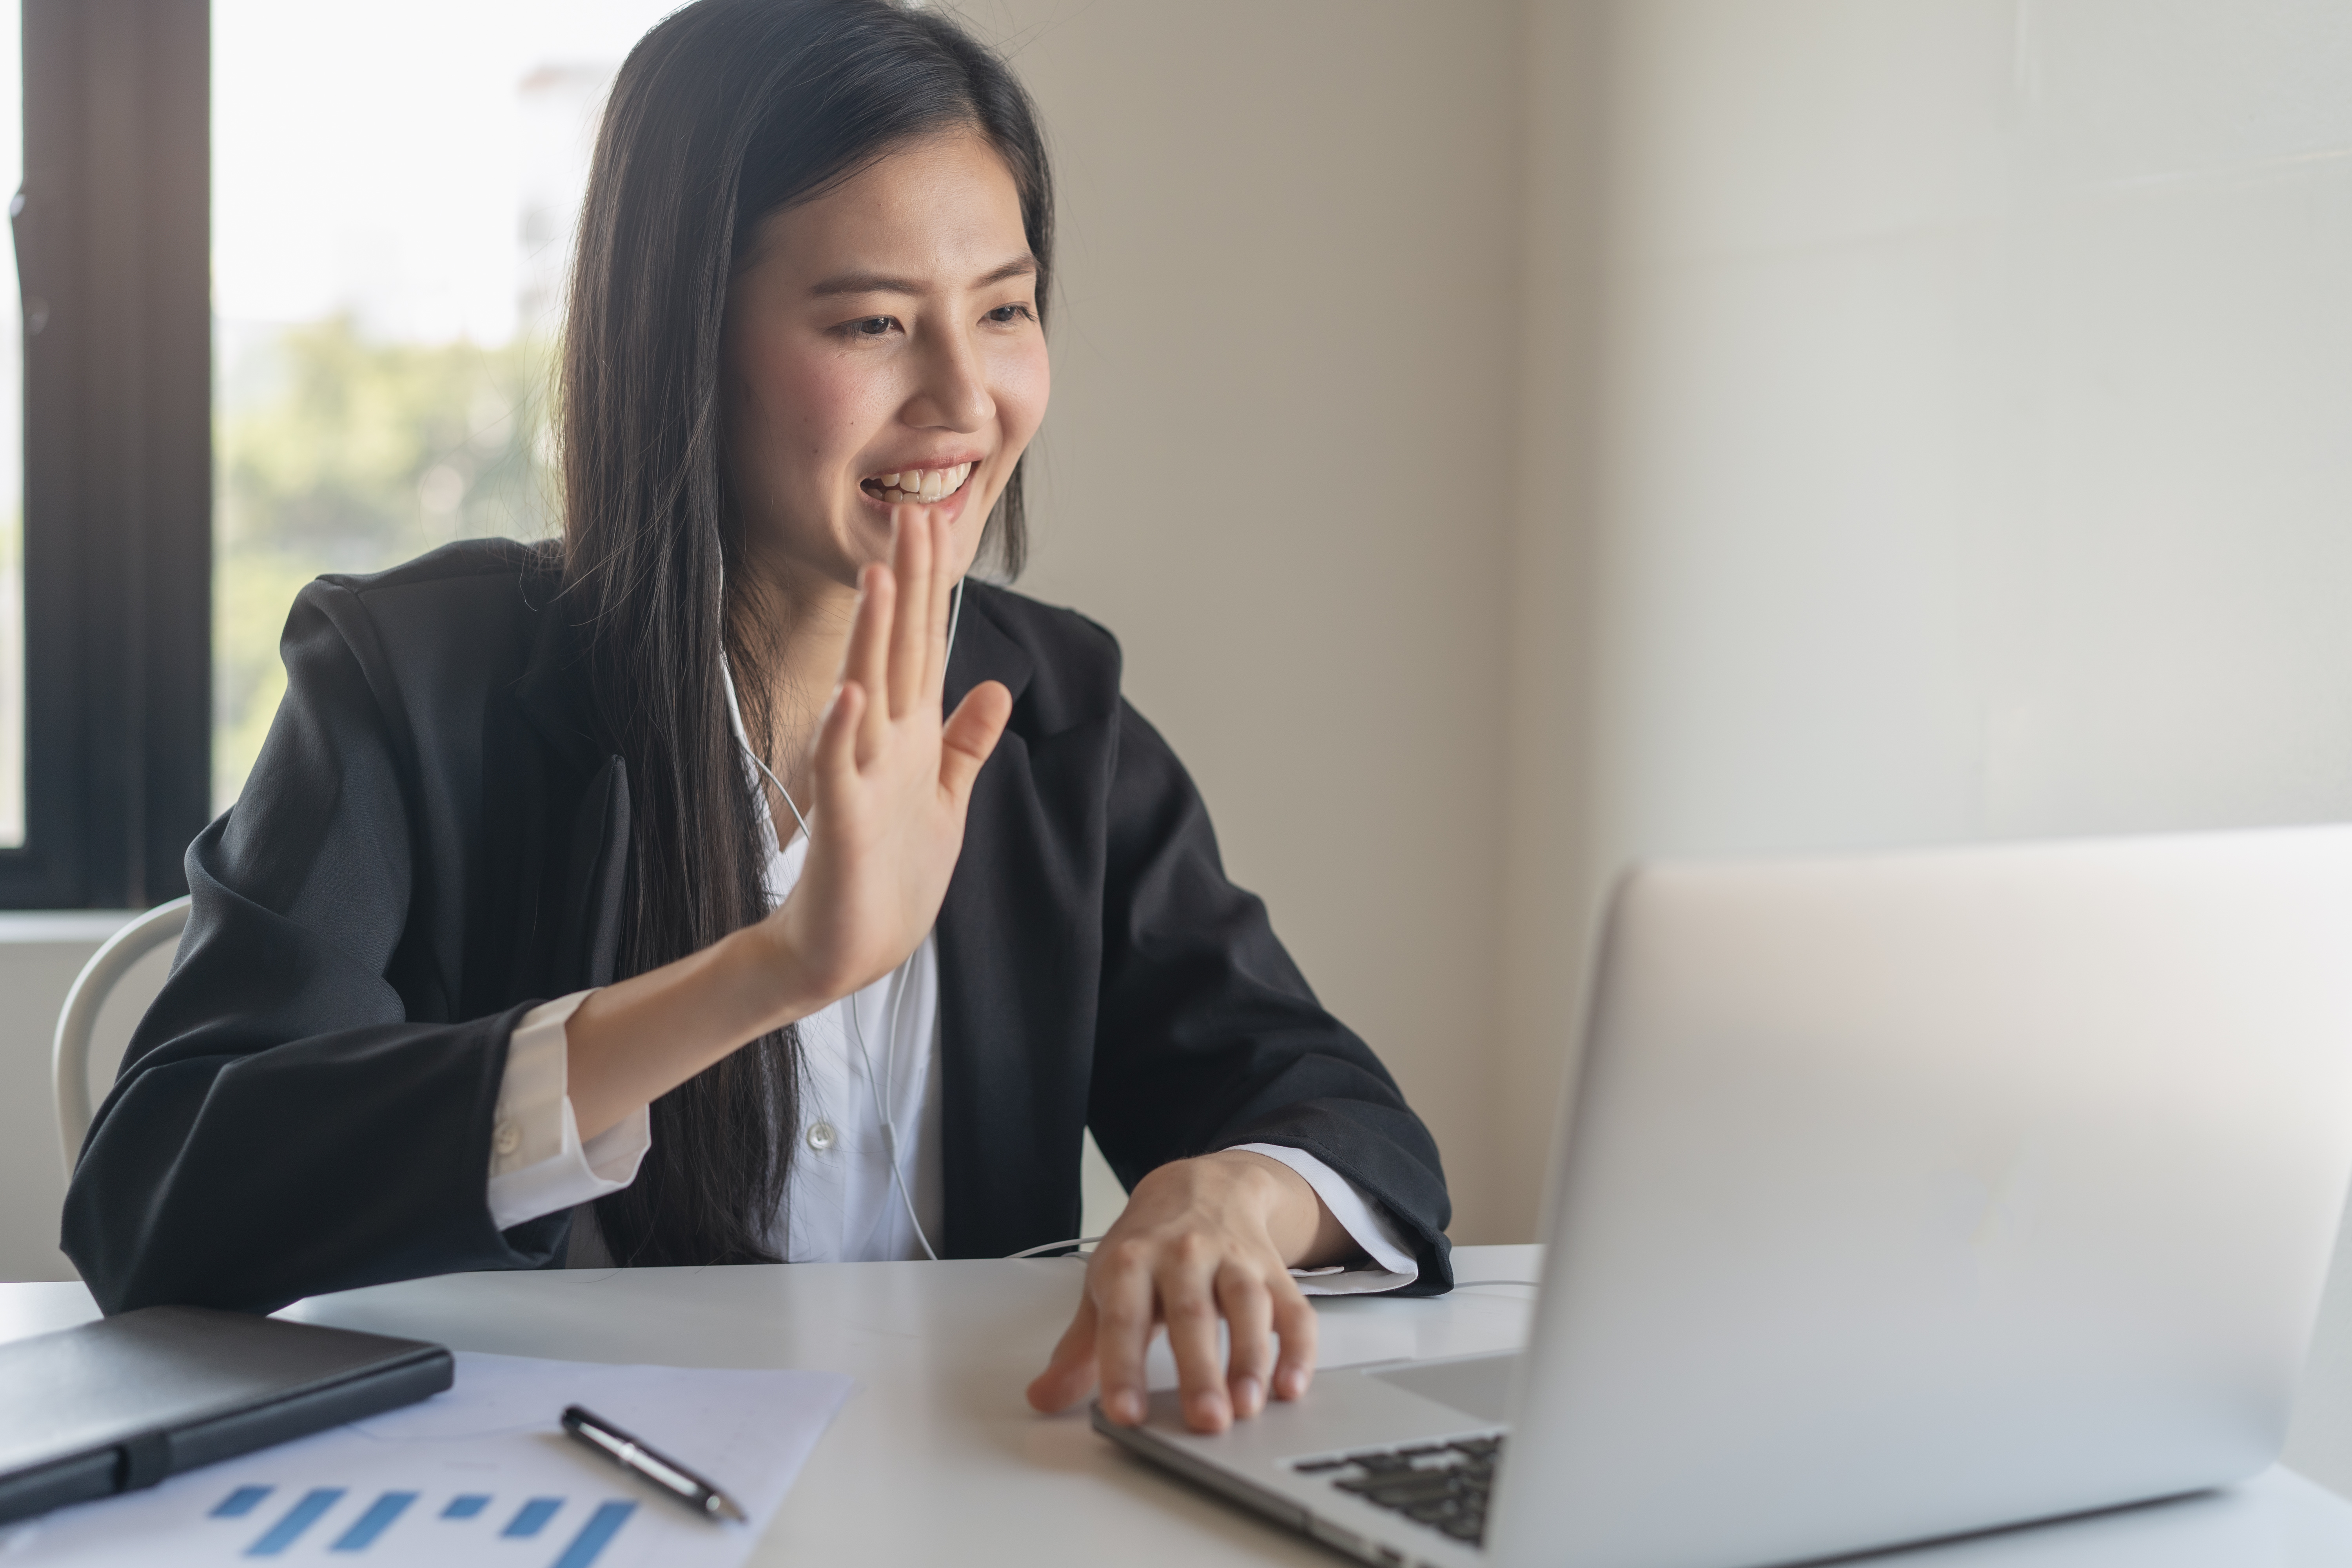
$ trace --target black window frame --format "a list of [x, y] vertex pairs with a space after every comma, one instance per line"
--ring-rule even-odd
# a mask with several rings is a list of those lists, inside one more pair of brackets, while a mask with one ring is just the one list
[[184, 851], [210, 818], [213, 448], [208, 0], [23, 0], [25, 182], [10, 210], [25, 309], [25, 845], [0, 850], [0, 908], [144, 908], [184, 893]]

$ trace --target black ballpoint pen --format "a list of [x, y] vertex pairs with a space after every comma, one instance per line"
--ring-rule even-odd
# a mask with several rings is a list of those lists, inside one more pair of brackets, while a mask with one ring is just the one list
[[743, 1510], [715, 1485], [608, 1422], [576, 1405], [566, 1407], [561, 1419], [563, 1430], [626, 1468], [642, 1476], [705, 1515], [749, 1521]]

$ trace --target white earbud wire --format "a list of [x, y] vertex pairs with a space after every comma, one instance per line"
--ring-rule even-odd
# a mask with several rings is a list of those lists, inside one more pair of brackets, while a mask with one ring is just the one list
[[1080, 1247], [1096, 1244], [1106, 1238], [1101, 1236], [1068, 1238], [1031, 1247], [1005, 1256], [1005, 1260], [1023, 1259], [1066, 1248]]

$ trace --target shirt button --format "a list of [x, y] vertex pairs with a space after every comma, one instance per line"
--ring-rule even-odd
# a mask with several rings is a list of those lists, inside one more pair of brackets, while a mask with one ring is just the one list
[[496, 1128], [494, 1138], [494, 1150], [499, 1155], [510, 1155], [518, 1150], [521, 1140], [520, 1131], [511, 1121], [501, 1121]]
[[810, 1149], [821, 1153], [832, 1148], [836, 1141], [836, 1130], [827, 1121], [820, 1121], [809, 1125], [805, 1134], [805, 1140]]

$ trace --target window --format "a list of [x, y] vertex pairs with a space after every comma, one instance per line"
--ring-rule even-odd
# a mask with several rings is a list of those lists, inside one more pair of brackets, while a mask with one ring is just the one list
[[636, 0], [414, 0], [396, 7], [317, 5], [314, 0], [213, 0], [213, 271], [217, 342], [212, 786], [215, 810], [234, 803], [284, 689], [277, 640], [295, 591], [318, 573], [381, 570], [459, 537], [547, 537], [558, 527], [548, 400], [563, 281], [597, 114], [621, 58], [670, 5]]
[[22, 184], [11, 206], [22, 330], [10, 300], [8, 335], [21, 346], [20, 420], [10, 419], [6, 449], [22, 455], [1, 508], [23, 517], [9, 555], [22, 587], [5, 601], [23, 653], [12, 731], [21, 816], [14, 844], [0, 847], [0, 902], [20, 907], [146, 905], [180, 892], [184, 847], [205, 820], [210, 466], [206, 223], [205, 10], [200, 0], [22, 0], [18, 21]]
[[543, 537], [556, 522], [547, 405], [554, 328], [594, 118], [618, 62], [670, 5], [642, 0], [414, 0], [396, 7], [297, 0], [0, 0], [15, 54], [0, 61], [0, 91], [22, 92], [21, 113], [0, 108], [0, 163], [23, 155], [13, 226], [20, 287], [0, 301], [0, 904], [16, 907], [144, 906], [182, 893], [185, 846], [239, 791], [283, 690], [276, 642], [295, 592], [319, 572], [377, 570], [461, 536]]

